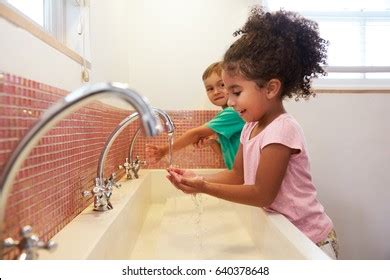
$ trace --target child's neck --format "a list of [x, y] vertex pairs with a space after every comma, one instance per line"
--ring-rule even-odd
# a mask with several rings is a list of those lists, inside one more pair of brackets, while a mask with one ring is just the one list
[[264, 115], [261, 119], [257, 121], [256, 129], [255, 133], [256, 135], [259, 133], [266, 127], [274, 120], [282, 114], [286, 113], [286, 111], [283, 106], [284, 105], [281, 105], [272, 110], [271, 110]]

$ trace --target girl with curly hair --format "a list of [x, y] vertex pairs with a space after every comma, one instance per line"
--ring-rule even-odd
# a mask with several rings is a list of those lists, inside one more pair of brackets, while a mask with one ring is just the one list
[[260, 8], [254, 7], [244, 27], [234, 33], [241, 37], [233, 43], [224, 55], [222, 77], [229, 94], [228, 104], [234, 108], [246, 122], [241, 134], [240, 145], [232, 170], [226, 170], [215, 174], [200, 176], [190, 171], [176, 168], [169, 168], [167, 178], [179, 189], [186, 193], [203, 193], [234, 202], [260, 207], [270, 212], [277, 212], [283, 215], [310, 239], [335, 260], [338, 254], [338, 246], [333, 224], [317, 197], [316, 189], [311, 177], [308, 153], [302, 129], [295, 119], [287, 113], [283, 105], [283, 98], [308, 99], [312, 94], [310, 82], [312, 78], [326, 74], [322, 67], [326, 62], [327, 42], [320, 37], [317, 24], [295, 13], [282, 10], [274, 13], [266, 12]]

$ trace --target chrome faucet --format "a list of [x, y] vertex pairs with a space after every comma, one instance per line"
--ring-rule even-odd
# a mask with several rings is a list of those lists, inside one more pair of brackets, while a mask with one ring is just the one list
[[[113, 131], [107, 139], [99, 158], [97, 172], [97, 180], [100, 182], [104, 182], [104, 164], [110, 148], [113, 142], [124, 129], [125, 128], [139, 117], [139, 113], [135, 112], [130, 115], [121, 121], [120, 123]], [[130, 146], [131, 148], [131, 153], [129, 153], [129, 158], [125, 162], [120, 168], [125, 168], [127, 178], [131, 179], [132, 177], [130, 173], [130, 170], [138, 176], [138, 171], [142, 162], [143, 161], [137, 161], [139, 162], [132, 161], [132, 151], [135, 139], [134, 140], [134, 136]], [[168, 114], [164, 111], [156, 108], [152, 108], [152, 111], [157, 115], [164, 119], [164, 123], [167, 133], [173, 133], [175, 129], [174, 123]], [[141, 132], [139, 128], [136, 133], [137, 135]]]
[[32, 226], [25, 226], [20, 230], [21, 240], [19, 241], [9, 238], [5, 239], [3, 244], [5, 248], [12, 248], [16, 247], [19, 248], [20, 254], [18, 257], [19, 260], [26, 260], [37, 259], [38, 255], [37, 250], [40, 249], [45, 249], [49, 251], [56, 250], [57, 244], [52, 241], [45, 242], [40, 240], [38, 236], [32, 232]]
[[125, 170], [126, 178], [128, 179], [132, 179], [131, 170], [132, 167], [131, 166], [128, 160], [128, 158], [126, 158], [124, 163], [121, 165], [119, 165], [119, 169], [123, 169]]
[[[92, 85], [86, 85], [72, 92], [66, 96], [60, 101], [49, 108], [41, 117], [38, 121], [21, 140], [13, 152], [5, 165], [0, 178], [0, 231], [3, 232], [5, 209], [9, 194], [18, 170], [33, 148], [38, 142], [43, 135], [63, 118], [88, 103], [102, 97], [116, 96], [122, 99], [134, 107], [141, 116], [143, 126], [147, 135], [152, 136], [157, 135], [163, 130], [160, 122], [153, 112], [147, 100], [132, 90], [128, 88], [126, 84], [118, 83], [99, 83]], [[0, 243], [0, 259], [3, 255], [3, 248], [11, 244], [5, 241]], [[20, 244], [29, 242], [20, 242]]]
[[131, 169], [133, 172], [135, 178], [138, 179], [139, 177], [138, 173], [140, 169], [142, 163], [144, 166], [146, 163], [146, 161], [141, 161], [139, 156], [137, 155], [135, 160], [133, 161], [131, 165]]
[[97, 211], [106, 211], [112, 209], [113, 209], [113, 207], [110, 201], [111, 195], [112, 195], [113, 187], [119, 188], [121, 185], [117, 183], [116, 177], [116, 173], [112, 173], [110, 177], [103, 182], [103, 181], [99, 180], [99, 178], [95, 178], [95, 185], [91, 191], [84, 191], [82, 192], [82, 196], [86, 197], [91, 196], [93, 195], [94, 199], [94, 210]]
[[[138, 155], [136, 155], [136, 159], [134, 161], [133, 158], [133, 151], [135, 143], [142, 129], [138, 128], [136, 132], [135, 132], [129, 147], [128, 157], [131, 169], [133, 171], [135, 179], [136, 178], [138, 178], [138, 172], [140, 168], [141, 164], [146, 164], [146, 162], [145, 161], [141, 161]], [[173, 122], [169, 115], [164, 111], [160, 109], [154, 108], [152, 109], [164, 119], [167, 133], [172, 135], [175, 131], [175, 127]]]

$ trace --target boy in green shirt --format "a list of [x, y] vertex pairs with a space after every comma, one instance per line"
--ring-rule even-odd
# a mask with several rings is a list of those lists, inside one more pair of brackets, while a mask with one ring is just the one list
[[[233, 165], [236, 153], [240, 143], [240, 135], [244, 122], [235, 110], [227, 105], [228, 97], [221, 76], [222, 69], [220, 61], [210, 65], [204, 72], [202, 77], [206, 90], [209, 99], [214, 105], [221, 106], [223, 110], [207, 123], [201, 126], [189, 130], [175, 140], [173, 144], [173, 151], [179, 150], [191, 144], [198, 146], [208, 145], [217, 153], [222, 154], [226, 167], [230, 170]], [[147, 156], [152, 163], [157, 163], [160, 159], [168, 153], [168, 145], [160, 146], [146, 144], [146, 152]]]

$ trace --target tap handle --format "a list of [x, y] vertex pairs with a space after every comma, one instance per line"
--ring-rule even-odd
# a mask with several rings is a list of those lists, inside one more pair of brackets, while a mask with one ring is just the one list
[[128, 158], [126, 158], [124, 163], [121, 165], [119, 165], [119, 169], [129, 169], [131, 165], [129, 162]]
[[3, 247], [6, 248], [10, 248], [17, 247], [20, 243], [19, 241], [12, 239], [14, 238], [8, 237], [10, 238], [6, 238], [3, 242]]
[[37, 244], [37, 247], [41, 249], [44, 249], [50, 251], [54, 251], [58, 246], [58, 244], [51, 240], [50, 240], [47, 242], [46, 242], [39, 240]]
[[95, 186], [89, 191], [86, 190], [81, 193], [83, 197], [89, 197], [95, 195], [101, 194], [104, 190], [104, 185], [102, 185], [101, 180], [99, 178], [95, 178]]
[[32, 227], [28, 225], [26, 226], [25, 226], [20, 230], [20, 234], [23, 238], [27, 238], [31, 237], [33, 233], [32, 232]]
[[115, 186], [116, 188], [120, 188], [121, 186], [121, 184], [117, 184], [117, 182], [116, 173], [114, 173], [116, 172], [112, 173], [107, 182], [107, 186], [110, 187]]
[[137, 155], [135, 160], [134, 160], [132, 164], [132, 168], [137, 168], [138, 170], [141, 165], [145, 165], [148, 163], [144, 160], [140, 160], [140, 157]]
[[92, 192], [90, 191], [82, 191], [82, 195], [83, 197], [87, 197], [92, 196]]
[[82, 191], [82, 193], [81, 193], [83, 197], [89, 197], [96, 194], [102, 193], [102, 189], [99, 187], [95, 186], [91, 191]]
[[128, 158], [126, 158], [124, 163], [121, 165], [119, 165], [119, 169], [129, 169], [130, 168], [130, 164], [128, 160]]
[[108, 180], [112, 182], [116, 182], [117, 177], [116, 179], [116, 173], [114, 172], [112, 173], [111, 174]]
[[119, 169], [122, 170], [120, 169], [125, 169], [126, 178], [128, 179], [132, 179], [132, 176], [130, 171], [132, 167], [132, 165], [133, 164], [129, 163], [129, 159], [127, 157], [125, 160], [125, 163], [121, 165], [119, 165]]
[[137, 155], [135, 160], [133, 161], [133, 165], [146, 165], [147, 163], [146, 161], [142, 160], [139, 159], [141, 158]]
[[131, 168], [133, 172], [134, 176], [134, 177], [138, 179], [139, 177], [138, 172], [141, 166], [142, 162], [140, 161], [140, 157], [137, 155], [135, 160], [133, 162]]
[[45, 249], [51, 251], [57, 248], [57, 244], [51, 240], [47, 242], [40, 240], [38, 236], [32, 232], [32, 227], [28, 225], [22, 228], [20, 232], [21, 240], [17, 241], [11, 238], [8, 238], [4, 240], [3, 244], [5, 248], [9, 248], [16, 247], [20, 250], [20, 254], [16, 259], [22, 260], [33, 259], [37, 259], [38, 255], [37, 250], [40, 249]]
[[[111, 180], [113, 179], [110, 177], [108, 180], [104, 180], [104, 182], [99, 177], [95, 178], [95, 184], [93, 188], [89, 191], [83, 191], [82, 194], [83, 197], [93, 196], [94, 200], [94, 205], [93, 209], [96, 211], [105, 211], [111, 209], [113, 209], [112, 205], [109, 201], [112, 193], [113, 184]], [[51, 249], [53, 244], [49, 243], [47, 244], [41, 244], [44, 248]], [[115, 178], [115, 174], [114, 176], [113, 176]]]

